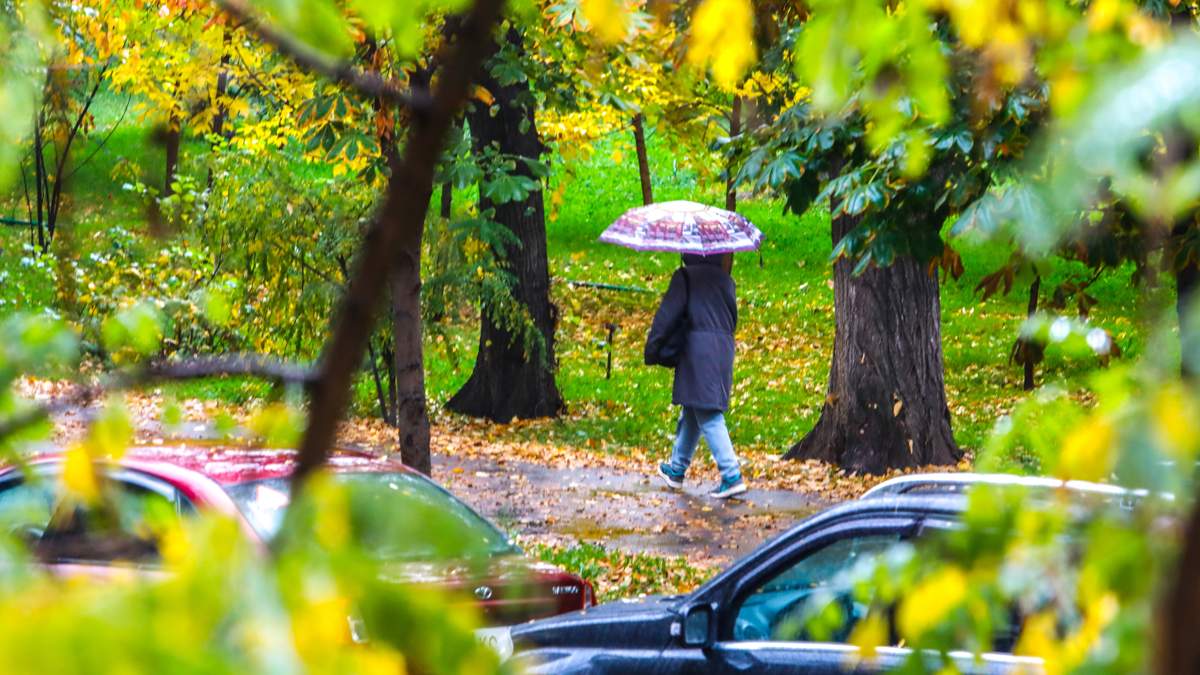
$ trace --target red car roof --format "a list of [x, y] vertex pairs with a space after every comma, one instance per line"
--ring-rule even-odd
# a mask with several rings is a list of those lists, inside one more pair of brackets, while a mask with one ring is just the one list
[[[221, 484], [226, 485], [258, 480], [289, 477], [296, 466], [296, 451], [283, 449], [266, 449], [224, 444], [216, 445], [186, 443], [157, 446], [136, 446], [128, 450], [123, 461], [138, 463], [164, 463], [197, 472]], [[395, 472], [412, 473], [412, 470], [397, 460], [380, 455], [352, 449], [338, 449], [332, 453], [327, 463], [330, 470], [340, 473], [351, 472]]]

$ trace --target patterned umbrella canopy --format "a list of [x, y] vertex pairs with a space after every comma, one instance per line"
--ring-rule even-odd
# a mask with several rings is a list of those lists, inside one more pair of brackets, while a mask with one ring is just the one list
[[671, 201], [634, 208], [627, 211], [603, 232], [598, 240], [642, 251], [661, 251], [687, 254], [710, 255], [758, 249], [763, 237], [762, 232], [743, 216], [737, 213], [688, 201]]

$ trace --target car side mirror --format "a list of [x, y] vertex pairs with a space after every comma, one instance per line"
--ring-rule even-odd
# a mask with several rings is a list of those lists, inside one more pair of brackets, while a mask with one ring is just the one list
[[682, 641], [684, 646], [706, 648], [712, 645], [712, 637], [713, 611], [710, 605], [694, 605], [684, 610], [683, 619], [683, 630]]

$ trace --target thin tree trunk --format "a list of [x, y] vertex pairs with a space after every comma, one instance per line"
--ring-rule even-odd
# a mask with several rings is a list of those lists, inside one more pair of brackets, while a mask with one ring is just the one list
[[44, 126], [44, 117], [40, 111], [35, 120], [33, 153], [34, 157], [36, 192], [36, 218], [38, 246], [40, 251], [45, 253], [50, 245], [45, 232], [44, 211], [44, 205], [48, 197], [46, 188], [47, 180], [44, 152], [43, 132]]
[[449, 220], [452, 214], [453, 190], [453, 185], [449, 181], [442, 183], [440, 189], [440, 217], [445, 220]]
[[178, 166], [182, 132], [180, 120], [172, 118], [164, 132], [165, 162], [164, 187], [163, 196], [170, 196], [175, 192], [172, 186]]
[[[954, 464], [962, 454], [953, 438], [944, 388], [944, 374], [940, 330], [940, 303], [938, 282], [924, 266], [910, 256], [902, 256], [886, 267], [869, 269], [857, 277], [852, 274], [853, 261], [840, 259], [834, 267], [835, 337], [826, 400], [816, 426], [785, 455], [789, 459], [821, 459], [853, 471], [877, 474], [891, 468]], [[857, 218], [840, 215], [833, 218], [833, 240], [835, 244], [859, 223]]]
[[[1200, 300], [1200, 264], [1190, 259], [1176, 269], [1175, 275], [1177, 295], [1176, 306], [1180, 338], [1182, 346], [1181, 373], [1183, 377], [1195, 380], [1200, 372], [1200, 365], [1197, 361], [1200, 357], [1200, 323], [1200, 316], [1197, 316]], [[1185, 235], [1188, 227], [1197, 227], [1196, 223], [1184, 223], [1175, 227], [1175, 236], [1180, 239]]]
[[394, 418], [392, 414], [392, 406], [384, 387], [383, 378], [380, 373], [379, 355], [376, 352], [373, 340], [368, 340], [368, 356], [371, 366], [371, 372], [382, 419], [390, 426], [395, 426]]
[[650, 171], [648, 163], [648, 157], [644, 126], [644, 116], [639, 112], [633, 118], [633, 127], [640, 180], [642, 192], [643, 204], [648, 205], [654, 203]]
[[[481, 198], [481, 212], [494, 208], [496, 221], [509, 229], [522, 244], [505, 250], [506, 265], [515, 277], [514, 298], [526, 310], [544, 345], [542, 353], [532, 353], [522, 336], [492, 320], [487, 307], [483, 308], [478, 353], [472, 376], [447, 404], [449, 410], [506, 423], [515, 417], [526, 418], [555, 416], [563, 410], [563, 402], [554, 380], [555, 358], [554, 338], [556, 311], [550, 301], [543, 194], [537, 189], [523, 201], [495, 204]], [[493, 117], [487, 107], [476, 105], [469, 109], [467, 116], [476, 154], [493, 145], [506, 155], [537, 159], [543, 150], [537, 131], [533, 108], [524, 104], [530, 99], [528, 82], [523, 81], [502, 85], [484, 68], [479, 82], [495, 95], [498, 112]], [[519, 53], [522, 49], [520, 33], [510, 28], [505, 38]], [[532, 178], [532, 172], [519, 161], [516, 170]]]
[[[424, 228], [424, 222], [412, 237], [405, 239], [405, 245], [395, 263], [389, 281], [390, 287], [393, 352], [392, 377], [395, 384], [391, 391], [394, 408], [393, 420], [398, 432], [398, 442], [402, 463], [429, 476], [432, 470], [431, 449], [431, 433], [424, 376], [423, 333], [421, 302], [421, 264]], [[390, 169], [389, 182], [399, 179], [401, 172], [399, 151], [391, 134], [381, 135], [380, 142]], [[415, 86], [428, 87], [433, 73], [423, 69], [412, 79]], [[389, 104], [380, 98], [377, 102], [381, 114], [387, 114]], [[433, 196], [431, 187], [425, 203]]]
[[211, 131], [216, 137], [222, 137], [225, 132], [224, 128], [228, 115], [228, 107], [223, 100], [228, 92], [230, 77], [228, 67], [231, 61], [229, 50], [232, 39], [232, 31], [226, 30], [223, 37], [223, 50], [220, 61], [220, 68], [218, 72], [216, 88], [217, 111], [212, 120]]
[[[734, 168], [734, 164], [731, 158], [727, 167], [727, 176], [725, 208], [730, 211], [737, 211], [737, 200]], [[741, 132], [742, 100], [740, 96], [735, 95], [733, 99], [730, 121], [730, 139], [736, 138]]]
[[[1040, 275], [1035, 273], [1035, 277], [1030, 288], [1027, 309], [1027, 317], [1031, 318], [1036, 314], [1038, 307], [1041, 279]], [[1032, 391], [1035, 387], [1035, 363], [1033, 359], [1027, 357], [1024, 361], [1024, 376], [1023, 389], [1026, 391]]]
[[427, 407], [423, 361], [423, 331], [420, 302], [420, 235], [416, 247], [405, 251], [398, 261], [391, 287], [393, 303], [393, 332], [395, 344], [396, 412], [395, 422], [398, 428], [401, 459], [405, 464], [427, 475], [431, 473], [432, 468], [430, 444], [431, 433]]

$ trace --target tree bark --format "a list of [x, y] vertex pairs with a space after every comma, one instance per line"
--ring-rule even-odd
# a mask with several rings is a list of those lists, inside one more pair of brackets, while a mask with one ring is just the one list
[[[940, 332], [940, 302], [937, 278], [915, 259], [904, 255], [885, 268], [872, 268], [857, 277], [852, 274], [853, 262], [842, 258], [834, 265], [835, 339], [826, 399], [818, 422], [813, 429], [784, 456], [789, 459], [818, 459], [831, 462], [851, 471], [877, 474], [891, 468], [954, 464], [961, 455], [952, 435], [944, 388], [944, 371]], [[835, 244], [859, 223], [857, 218], [835, 215], [832, 227]]]
[[423, 327], [421, 319], [420, 237], [418, 233], [415, 248], [405, 250], [397, 261], [391, 284], [393, 333], [395, 352], [394, 370], [396, 379], [395, 398], [396, 409], [395, 422], [398, 429], [401, 459], [403, 463], [427, 475], [432, 471], [430, 441], [431, 433], [427, 407], [423, 361]]
[[[557, 416], [564, 406], [554, 378], [555, 360], [554, 338], [556, 311], [550, 301], [543, 193], [537, 189], [522, 201], [494, 204], [481, 196], [480, 211], [494, 209], [494, 220], [508, 228], [522, 243], [505, 251], [506, 265], [516, 278], [513, 293], [516, 301], [526, 309], [545, 346], [542, 354], [531, 353], [521, 336], [492, 320], [486, 306], [482, 312], [479, 345], [474, 369], [469, 379], [447, 404], [447, 408], [463, 414], [505, 422], [513, 419]], [[496, 146], [503, 155], [537, 159], [543, 150], [538, 134], [533, 108], [524, 104], [532, 100], [527, 81], [501, 85], [485, 66], [478, 81], [494, 95], [497, 112], [493, 117], [486, 106], [476, 105], [469, 108], [467, 115], [475, 153], [479, 154], [488, 146]], [[522, 37], [515, 29], [509, 29], [505, 39], [520, 52]], [[532, 178], [532, 173], [523, 162], [517, 162], [517, 171]]]
[[643, 202], [645, 206], [653, 203], [653, 196], [644, 126], [644, 116], [639, 112], [633, 118], [633, 127]]
[[[730, 211], [736, 211], [737, 205], [737, 200], [733, 160], [731, 158], [727, 167], [727, 176], [725, 208]], [[733, 99], [730, 120], [730, 139], [736, 138], [741, 132], [742, 101], [741, 97], [735, 95]]]

